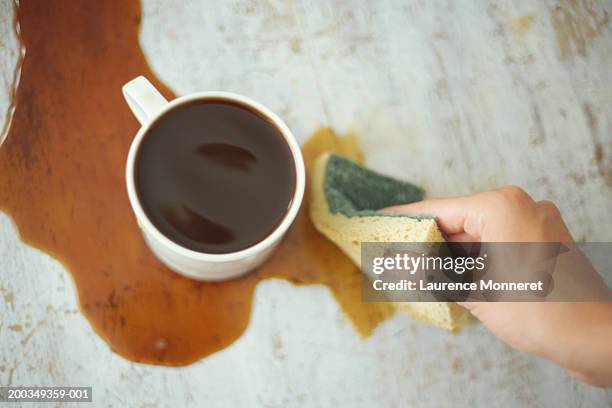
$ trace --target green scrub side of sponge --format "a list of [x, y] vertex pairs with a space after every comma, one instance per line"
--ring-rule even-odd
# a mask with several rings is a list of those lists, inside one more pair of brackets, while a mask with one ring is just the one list
[[[418, 186], [389, 177], [363, 167], [352, 161], [335, 154], [331, 154], [326, 169], [324, 189], [330, 212], [343, 214], [348, 217], [363, 216], [395, 216], [406, 217], [406, 215], [385, 213], [377, 210], [385, 207], [409, 203], [422, 200], [424, 196], [424, 190]], [[429, 217], [409, 217], [420, 219]]]

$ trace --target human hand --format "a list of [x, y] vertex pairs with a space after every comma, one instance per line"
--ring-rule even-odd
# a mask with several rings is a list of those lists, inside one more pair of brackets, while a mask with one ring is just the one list
[[[612, 302], [463, 302], [464, 306], [500, 339], [516, 349], [552, 360], [583, 381], [599, 386], [612, 386], [612, 348], [610, 344], [612, 337]], [[505, 187], [469, 196], [427, 200], [410, 204], [386, 208], [385, 211], [396, 212], [413, 215], [434, 215], [440, 228], [448, 237], [449, 241], [462, 242], [547, 242], [572, 243], [573, 239], [556, 206], [549, 201], [535, 201], [519, 187]]]

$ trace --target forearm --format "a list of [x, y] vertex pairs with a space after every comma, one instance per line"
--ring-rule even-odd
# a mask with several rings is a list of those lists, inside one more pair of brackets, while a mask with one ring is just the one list
[[542, 356], [550, 359], [563, 367], [579, 379], [593, 385], [605, 387], [612, 387], [612, 302], [576, 302], [567, 304], [567, 313], [564, 324], [557, 325], [552, 332], [546, 348], [542, 350]]

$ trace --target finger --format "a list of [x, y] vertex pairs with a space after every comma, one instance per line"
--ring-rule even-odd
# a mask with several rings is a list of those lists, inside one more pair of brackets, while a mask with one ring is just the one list
[[470, 311], [476, 306], [478, 302], [471, 302], [467, 301], [469, 302], [455, 302], [459, 305], [465, 308]]
[[545, 211], [549, 214], [551, 215], [560, 216], [560, 212], [557, 206], [552, 202], [548, 200], [542, 200], [537, 202], [538, 207]]
[[447, 235], [448, 241], [451, 242], [457, 242], [461, 243], [470, 242], [479, 242], [479, 240], [472, 235], [465, 232], [461, 232], [455, 234]]

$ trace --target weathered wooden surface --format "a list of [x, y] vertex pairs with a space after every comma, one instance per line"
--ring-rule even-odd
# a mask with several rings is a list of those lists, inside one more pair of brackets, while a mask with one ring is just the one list
[[[141, 44], [154, 69], [179, 95], [198, 90], [222, 89], [246, 94], [264, 103], [284, 117], [301, 141], [320, 125], [330, 125], [341, 131], [356, 130], [366, 149], [368, 162], [378, 170], [423, 184], [433, 196], [464, 194], [508, 183], [521, 185], [536, 198], [556, 201], [577, 240], [612, 241], [612, 45], [611, 2], [449, 1], [228, 1], [174, 2], [145, 0]], [[279, 280], [261, 283], [256, 293], [252, 321], [244, 336], [229, 348], [188, 367], [177, 369], [132, 364], [113, 354], [79, 313], [70, 276], [57, 261], [20, 243], [13, 223], [0, 213], [0, 384], [93, 385], [95, 405], [220, 406], [395, 406], [418, 405], [430, 406], [487, 404], [541, 406], [610, 406], [612, 392], [579, 384], [554, 365], [510, 350], [478, 325], [455, 336], [396, 315], [366, 340], [360, 339], [326, 289], [319, 287], [295, 287]], [[1, 115], [6, 109], [6, 90], [16, 55], [14, 39], [6, 25], [12, 18], [12, 1], [0, 1]]]

